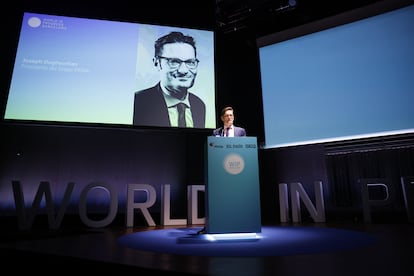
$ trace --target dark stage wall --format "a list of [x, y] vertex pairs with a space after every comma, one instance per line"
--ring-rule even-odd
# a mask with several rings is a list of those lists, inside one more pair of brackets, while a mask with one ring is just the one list
[[[12, 182], [16, 181], [20, 182], [27, 208], [29, 209], [41, 182], [49, 182], [56, 212], [60, 206], [69, 183], [74, 183], [69, 206], [64, 214], [78, 216], [79, 198], [86, 186], [94, 184], [112, 187], [116, 192], [119, 219], [113, 222], [125, 225], [127, 184], [148, 184], [155, 187], [157, 201], [149, 209], [157, 225], [160, 225], [161, 186], [168, 184], [171, 188], [171, 219], [187, 219], [187, 185], [204, 185], [204, 144], [209, 132], [142, 131], [130, 129], [111, 129], [79, 127], [36, 126], [28, 125], [2, 125], [2, 132], [0, 179], [0, 210], [2, 216], [15, 217], [16, 213]], [[278, 184], [301, 183], [312, 201], [315, 202], [314, 181], [322, 181], [326, 213], [326, 222], [346, 220], [364, 221], [360, 179], [382, 179], [392, 185], [392, 202], [372, 208], [373, 222], [396, 221], [407, 221], [400, 178], [414, 175], [414, 148], [387, 149], [372, 151], [330, 155], [322, 145], [314, 145], [288, 149], [268, 150], [259, 149], [260, 183], [262, 223], [280, 223]], [[107, 214], [109, 203], [108, 194], [95, 191], [88, 194], [88, 212], [92, 217], [96, 213]], [[302, 205], [302, 222], [312, 222], [308, 210]], [[147, 225], [141, 213], [137, 212], [135, 226]], [[383, 191], [379, 190], [371, 195], [373, 199], [384, 199]], [[145, 196], [137, 194], [135, 198], [137, 202], [146, 201]], [[203, 216], [203, 200], [199, 200], [199, 215]], [[42, 204], [38, 215], [44, 216], [46, 207]]]

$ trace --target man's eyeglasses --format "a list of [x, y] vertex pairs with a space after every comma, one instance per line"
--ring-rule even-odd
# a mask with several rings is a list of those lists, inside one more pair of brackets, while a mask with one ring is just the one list
[[158, 56], [159, 59], [165, 59], [170, 69], [176, 69], [180, 67], [182, 63], [185, 63], [188, 69], [193, 69], [197, 68], [199, 61], [198, 59], [193, 59], [183, 60], [176, 58], [170, 58], [166, 57]]

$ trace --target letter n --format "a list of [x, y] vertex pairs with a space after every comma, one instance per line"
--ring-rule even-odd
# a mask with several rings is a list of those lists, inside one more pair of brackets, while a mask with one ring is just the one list
[[323, 196], [322, 182], [317, 180], [314, 184], [315, 193], [316, 207], [312, 204], [312, 202], [304, 189], [301, 183], [291, 183], [290, 186], [291, 197], [292, 211], [292, 218], [293, 222], [300, 222], [301, 218], [300, 199], [301, 199], [309, 212], [315, 223], [316, 222], [325, 222], [325, 212]]

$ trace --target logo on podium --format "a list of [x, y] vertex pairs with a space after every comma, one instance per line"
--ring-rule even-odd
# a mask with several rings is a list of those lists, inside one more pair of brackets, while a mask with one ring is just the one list
[[224, 160], [224, 170], [230, 174], [235, 175], [239, 174], [244, 170], [245, 164], [244, 160], [239, 154], [234, 154], [234, 153], [227, 155]]

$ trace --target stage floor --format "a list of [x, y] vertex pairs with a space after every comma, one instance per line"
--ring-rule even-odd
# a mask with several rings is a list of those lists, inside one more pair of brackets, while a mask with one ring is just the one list
[[414, 264], [411, 257], [414, 250], [414, 224], [326, 224], [316, 223], [305, 225], [280, 225], [264, 226], [254, 239], [213, 240], [207, 235], [196, 235], [201, 226], [124, 228], [116, 227], [103, 229], [49, 230], [40, 230], [28, 232], [4, 233], [0, 241], [1, 262], [3, 270], [49, 274], [94, 272], [107, 273], [156, 273], [164, 275], [346, 275], [414, 275]]

